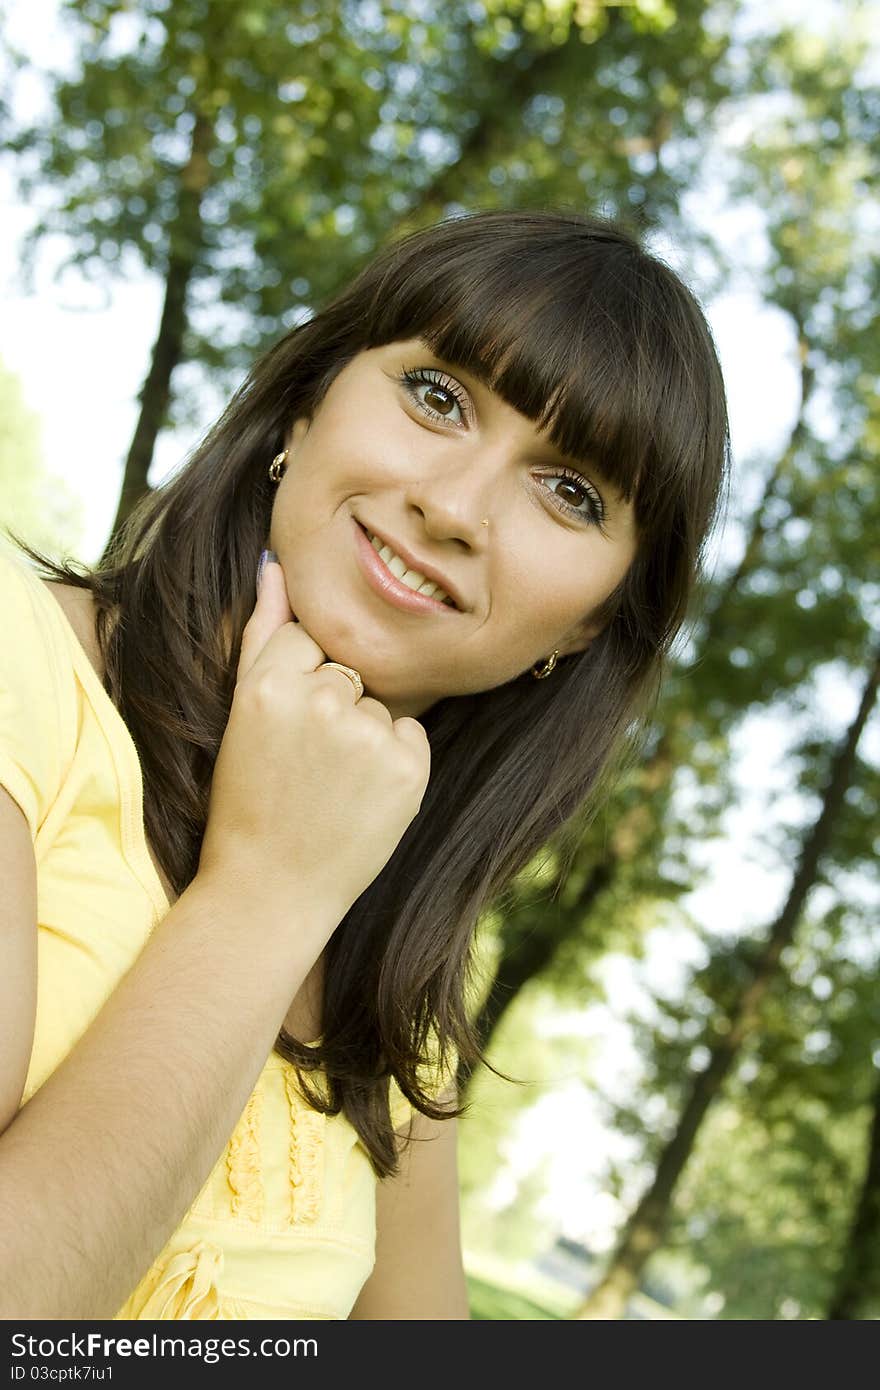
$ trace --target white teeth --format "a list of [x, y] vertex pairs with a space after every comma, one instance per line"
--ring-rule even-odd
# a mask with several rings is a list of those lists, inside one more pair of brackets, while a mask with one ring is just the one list
[[417, 571], [407, 569], [405, 562], [392, 551], [390, 547], [374, 536], [370, 536], [370, 542], [390, 571], [402, 582], [416, 592], [433, 597], [449, 606], [454, 606], [450, 598], [441, 587]]

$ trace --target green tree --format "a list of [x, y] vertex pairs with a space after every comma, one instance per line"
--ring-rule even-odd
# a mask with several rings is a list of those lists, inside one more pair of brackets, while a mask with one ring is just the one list
[[[696, 1146], [681, 1177], [658, 1265], [670, 1251], [709, 1295], [675, 1300], [687, 1316], [717, 1315], [734, 1319], [825, 1318], [841, 1282], [866, 1170], [880, 1022], [876, 988], [878, 955], [872, 929], [877, 905], [855, 890], [848, 867], [842, 883], [834, 862], [843, 859], [848, 821], [868, 851], [874, 836], [868, 820], [854, 810], [853, 790], [877, 782], [878, 774], [862, 764], [855, 769], [852, 785], [835, 827], [833, 854], [825, 856], [824, 885], [818, 887], [762, 1003], [760, 1030], [747, 1039], [720, 1095], [701, 1126]], [[697, 981], [688, 999], [664, 1015], [663, 1030], [671, 1035], [663, 1049], [661, 1092], [670, 1094], [670, 1075], [688, 1076], [698, 1056], [684, 1032], [685, 1004], [692, 1004]], [[699, 982], [709, 1012], [729, 1004], [744, 962], [742, 948], [730, 951], [727, 971], [716, 967]], [[871, 1316], [871, 1281], [859, 1278], [859, 1300], [847, 1316]]]
[[877, 1252], [880, 1233], [880, 1068], [874, 1065], [875, 1082], [871, 1099], [871, 1118], [866, 1149], [866, 1161], [838, 1278], [828, 1312], [828, 1319], [837, 1320], [869, 1317], [875, 1320], [880, 1314], [880, 1259]]
[[[51, 203], [35, 225], [31, 246], [53, 231], [71, 238], [71, 262], [102, 280], [140, 263], [164, 281], [164, 307], [125, 469], [117, 527], [146, 488], [155, 440], [172, 407], [172, 374], [185, 361], [218, 373], [239, 372], [266, 343], [328, 296], [397, 224], [419, 224], [465, 206], [558, 201], [635, 211], [652, 223], [673, 218], [719, 89], [716, 71], [727, 41], [705, 23], [707, 0], [636, 0], [622, 8], [582, 2], [414, 6], [399, 0], [305, 0], [281, 10], [262, 0], [185, 0], [174, 6], [151, 0], [133, 12], [124, 0], [66, 0], [63, 13], [78, 40], [78, 72], [54, 80], [51, 118], [14, 136], [25, 194], [52, 189]], [[662, 159], [672, 131], [681, 136], [675, 160]]]
[[604, 1274], [576, 1316], [587, 1319], [610, 1319], [620, 1317], [632, 1292], [636, 1290], [645, 1265], [661, 1243], [677, 1184], [693, 1150], [696, 1136], [710, 1105], [715, 1101], [745, 1041], [760, 1027], [762, 1003], [779, 968], [783, 951], [791, 942], [809, 894], [819, 878], [821, 862], [832, 840], [835, 826], [853, 777], [859, 740], [875, 704], [880, 683], [880, 645], [871, 657], [858, 711], [833, 758], [821, 802], [821, 812], [804, 840], [784, 907], [768, 930], [765, 942], [754, 960], [742, 962], [743, 984], [735, 993], [728, 1011], [713, 1020], [715, 1038], [704, 1065], [697, 1070], [673, 1133], [663, 1146], [651, 1181], [626, 1226]]

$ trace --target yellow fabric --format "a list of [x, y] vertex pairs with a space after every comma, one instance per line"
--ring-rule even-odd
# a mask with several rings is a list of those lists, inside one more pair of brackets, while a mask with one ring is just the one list
[[[18, 555], [0, 547], [0, 594], [5, 631], [0, 656], [0, 782], [21, 807], [31, 829], [38, 869], [38, 996], [34, 1045], [22, 1103], [26, 1102], [69, 1052], [136, 957], [169, 905], [147, 849], [143, 826], [142, 776], [135, 745], [54, 596]], [[375, 1176], [355, 1131], [344, 1116], [327, 1117], [311, 1109], [297, 1090], [295, 1069], [274, 1052], [268, 1059], [234, 1133], [183, 1223], [116, 1316], [135, 1319], [345, 1319], [372, 1267], [375, 1247]], [[412, 1110], [395, 1086], [392, 1113], [397, 1127], [405, 1123]]]

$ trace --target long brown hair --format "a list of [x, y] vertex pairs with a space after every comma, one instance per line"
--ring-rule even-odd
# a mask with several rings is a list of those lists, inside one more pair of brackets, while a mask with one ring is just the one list
[[183, 468], [144, 500], [130, 518], [109, 559], [84, 573], [27, 549], [49, 576], [93, 591], [107, 688], [134, 739], [143, 767], [147, 834], [176, 892], [181, 893], [197, 871], [212, 772], [230, 709], [242, 630], [253, 608], [256, 563], [267, 538], [274, 492], [266, 471], [293, 419], [316, 409], [334, 376], [357, 352], [419, 336], [443, 359], [473, 373], [547, 433], [566, 454], [593, 464], [634, 506], [639, 541], [635, 560], [604, 608], [605, 627], [585, 652], [562, 659], [550, 679], [535, 681], [529, 672], [485, 693], [440, 700], [422, 716], [432, 749], [432, 776], [420, 811], [384, 870], [352, 907], [327, 946], [322, 1040], [311, 1049], [282, 1033], [276, 1047], [298, 1066], [305, 1093], [316, 1108], [349, 1116], [381, 1177], [395, 1171], [397, 1156], [388, 1103], [389, 1078], [427, 1116], [461, 1113], [437, 1105], [426, 1063], [481, 1058], [464, 1006], [472, 938], [478, 916], [550, 838], [595, 797], [603, 770], [653, 700], [668, 647], [684, 619], [723, 484], [729, 451], [724, 387], [711, 336], [698, 303], [673, 272], [618, 224], [572, 212], [490, 211], [444, 221], [390, 244], [326, 307], [267, 352]]

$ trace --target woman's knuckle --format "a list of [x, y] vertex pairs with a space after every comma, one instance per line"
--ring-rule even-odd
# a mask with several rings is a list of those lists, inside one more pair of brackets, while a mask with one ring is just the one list
[[340, 693], [333, 684], [324, 679], [311, 682], [308, 694], [309, 708], [316, 717], [325, 720], [338, 720], [342, 707], [342, 699]]
[[252, 671], [241, 687], [242, 696], [247, 706], [258, 713], [266, 711], [273, 707], [277, 698], [275, 682], [271, 671], [267, 669]]
[[379, 701], [371, 697], [365, 696], [358, 701], [358, 709], [362, 712], [385, 723], [390, 723], [390, 715], [385, 706]]
[[387, 742], [385, 729], [381, 723], [375, 719], [368, 717], [360, 721], [358, 732], [359, 737], [365, 749], [375, 756], [385, 756]]

